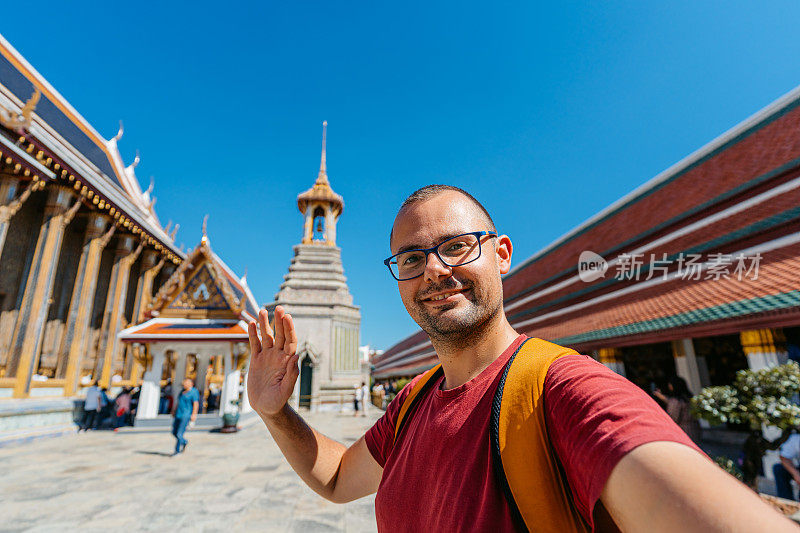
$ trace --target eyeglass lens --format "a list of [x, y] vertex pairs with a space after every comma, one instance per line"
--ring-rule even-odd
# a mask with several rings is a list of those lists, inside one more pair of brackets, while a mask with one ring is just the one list
[[[437, 252], [444, 263], [448, 266], [459, 266], [479, 258], [480, 248], [479, 238], [470, 234], [452, 238], [438, 245]], [[397, 255], [390, 264], [393, 274], [401, 280], [416, 277], [424, 271], [426, 266], [426, 254], [422, 251], [409, 251]]]

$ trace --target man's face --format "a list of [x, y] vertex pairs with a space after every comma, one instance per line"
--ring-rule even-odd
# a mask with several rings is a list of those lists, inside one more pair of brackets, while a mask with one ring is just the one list
[[[482, 237], [481, 242], [481, 256], [475, 261], [455, 268], [444, 265], [435, 254], [429, 254], [424, 274], [414, 279], [398, 282], [398, 288], [405, 307], [417, 324], [432, 337], [451, 340], [468, 337], [472, 332], [502, 311], [502, 284], [500, 276], [509, 270], [512, 244], [506, 235], [495, 238]], [[469, 232], [492, 230], [483, 212], [470, 199], [455, 191], [445, 191], [429, 199], [415, 203], [401, 211], [395, 219], [391, 244], [392, 254], [404, 249], [433, 247], [450, 237]]]

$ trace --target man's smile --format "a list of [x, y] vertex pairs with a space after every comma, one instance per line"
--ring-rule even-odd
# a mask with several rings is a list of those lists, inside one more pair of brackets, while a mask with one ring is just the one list
[[439, 305], [454, 302], [461, 298], [465, 298], [465, 293], [470, 289], [464, 288], [438, 292], [432, 295], [427, 296], [421, 299], [422, 302], [431, 305]]

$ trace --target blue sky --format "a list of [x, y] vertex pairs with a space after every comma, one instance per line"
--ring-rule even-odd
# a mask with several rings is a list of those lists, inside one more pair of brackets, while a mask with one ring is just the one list
[[296, 207], [296, 195], [312, 185], [318, 169], [322, 120], [328, 120], [328, 168], [332, 185], [347, 203], [337, 231], [350, 288], [362, 312], [361, 341], [385, 349], [417, 329], [403, 309], [394, 284], [381, 261], [388, 253], [387, 235], [397, 207], [408, 193], [427, 183], [450, 183], [468, 189], [488, 207], [500, 230], [512, 236], [517, 264], [584, 220], [800, 83], [799, 5], [791, 2], [670, 2], [659, 5], [640, 2], [455, 2], [451, 3], [307, 2], [171, 2], [154, 8], [142, 3], [42, 2], [37, 3], [38, 22], [24, 15], [0, 31], [106, 138], [115, 135], [120, 118], [126, 126], [120, 149], [128, 162], [139, 149], [143, 158], [136, 172], [145, 188], [153, 174], [159, 218], [182, 224], [176, 241], [190, 248], [199, 242], [203, 214], [210, 213], [209, 232], [213, 248], [240, 274], [248, 267], [248, 279], [260, 304], [273, 300], [302, 231], [302, 218]]

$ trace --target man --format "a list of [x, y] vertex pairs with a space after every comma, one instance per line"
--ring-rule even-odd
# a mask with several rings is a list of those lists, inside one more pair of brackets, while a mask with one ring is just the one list
[[[465, 191], [449, 186], [428, 186], [412, 194], [398, 211], [389, 241], [393, 256], [389, 260], [402, 300], [411, 317], [427, 332], [443, 368], [443, 377], [418, 400], [413, 416], [394, 442], [399, 407], [416, 380], [401, 391], [378, 422], [349, 449], [312, 429], [286, 404], [299, 374], [296, 335], [291, 316], [277, 306], [272, 331], [264, 310], [249, 328], [252, 358], [248, 378], [249, 399], [296, 473], [315, 491], [333, 502], [347, 502], [377, 491], [375, 503], [379, 531], [511, 531], [525, 529], [514, 518], [494, 470], [488, 435], [491, 400], [506, 361], [527, 338], [513, 330], [503, 311], [502, 277], [510, 268], [512, 245], [509, 237], [497, 234], [487, 210]], [[562, 356], [550, 366], [544, 388], [548, 433], [539, 440], [552, 443], [569, 485], [560, 487], [580, 514], [572, 529], [612, 529], [616, 526], [625, 531], [792, 531], [793, 525], [705, 457], [650, 398], [631, 383], [583, 355]], [[451, 258], [465, 245], [470, 252], [461, 262]], [[544, 508], [541, 516], [563, 510]]]
[[183, 389], [179, 396], [174, 416], [172, 432], [176, 439], [175, 455], [183, 452], [189, 442], [183, 436], [190, 422], [195, 422], [199, 408], [199, 391], [195, 388], [193, 379], [187, 378], [183, 382]]
[[87, 390], [84, 405], [84, 413], [82, 423], [78, 431], [82, 430], [85, 432], [90, 428], [94, 430], [100, 421], [100, 415], [103, 405], [102, 400], [103, 396], [97, 380], [93, 380], [91, 385]]
[[791, 500], [796, 500], [791, 483], [792, 478], [800, 487], [800, 472], [797, 467], [800, 462], [800, 435], [796, 434], [792, 434], [784, 444], [780, 447], [779, 452], [780, 462], [773, 465], [773, 472], [776, 483], [777, 493], [779, 497]]

